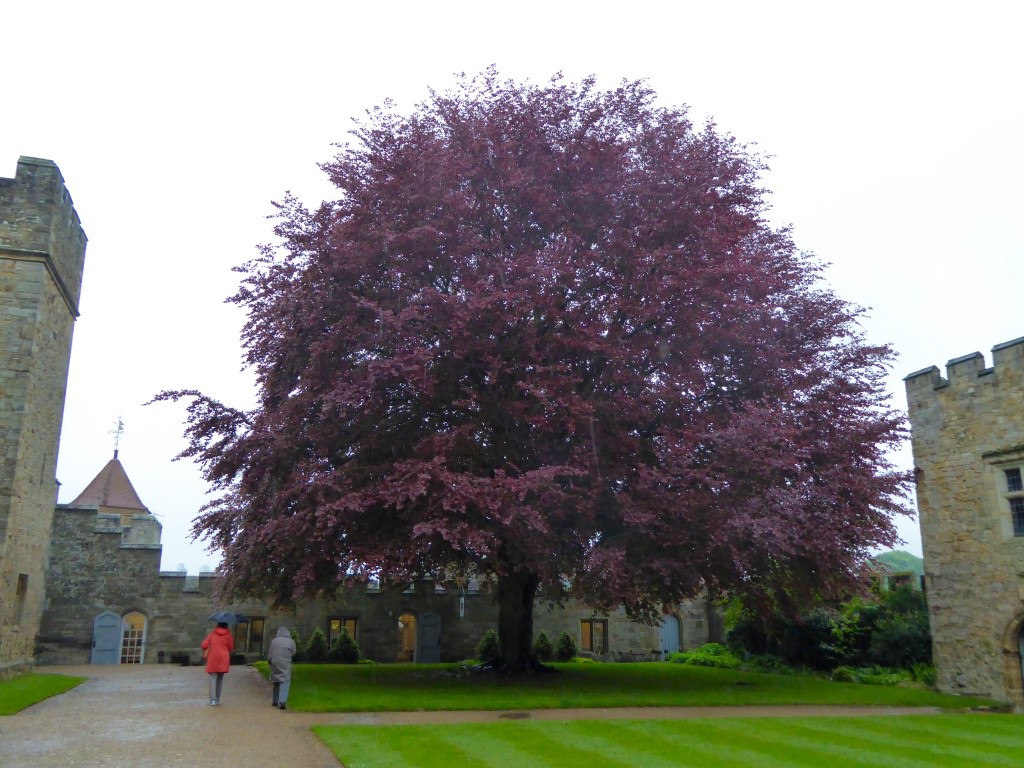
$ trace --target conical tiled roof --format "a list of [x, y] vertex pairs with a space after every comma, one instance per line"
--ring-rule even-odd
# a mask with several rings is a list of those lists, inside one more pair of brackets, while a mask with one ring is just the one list
[[148, 514], [148, 508], [142, 503], [117, 456], [116, 450], [114, 456], [91, 482], [70, 504], [75, 505], [109, 507], [141, 511]]

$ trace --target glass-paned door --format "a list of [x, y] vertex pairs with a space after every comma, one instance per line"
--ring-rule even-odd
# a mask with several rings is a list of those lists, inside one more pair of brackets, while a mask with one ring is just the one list
[[401, 662], [415, 662], [415, 657], [417, 631], [416, 624], [416, 618], [413, 614], [405, 613], [398, 618], [398, 652], [396, 657], [396, 661]]
[[122, 617], [122, 636], [120, 664], [141, 664], [144, 660], [144, 647], [146, 623], [146, 617], [141, 612], [131, 612]]

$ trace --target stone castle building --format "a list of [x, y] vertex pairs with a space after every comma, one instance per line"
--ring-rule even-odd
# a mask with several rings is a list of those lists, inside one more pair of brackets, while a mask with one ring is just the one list
[[73, 326], [77, 315], [87, 239], [57, 166], [51, 161], [21, 156], [14, 179], [0, 178], [0, 669], [0, 679], [31, 668], [44, 597], [44, 573], [57, 488], [55, 471], [67, 380]]
[[935, 366], [910, 374], [905, 380], [909, 410], [930, 619], [938, 688], [944, 692], [977, 695], [1011, 702], [1019, 709], [1024, 709], [1022, 662], [1024, 618], [1024, 337], [994, 346], [992, 367], [986, 367], [984, 357], [978, 352], [948, 361], [945, 379]]

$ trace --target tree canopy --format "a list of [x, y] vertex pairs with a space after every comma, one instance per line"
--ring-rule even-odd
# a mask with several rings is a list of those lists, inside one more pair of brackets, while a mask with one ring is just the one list
[[186, 437], [217, 495], [196, 521], [194, 532], [221, 549], [228, 588], [288, 602], [367, 577], [397, 583], [427, 576], [447, 580], [474, 575], [496, 585], [503, 661], [515, 670], [528, 665], [534, 597], [577, 595], [600, 607], [622, 606], [640, 620], [657, 621], [663, 607], [704, 590], [797, 600], [810, 591], [841, 594], [873, 549], [897, 541], [891, 515], [902, 510], [902, 478], [885, 457], [904, 429], [882, 389], [891, 350], [864, 342], [857, 309], [822, 286], [820, 263], [797, 249], [788, 230], [767, 223], [762, 158], [712, 124], [696, 129], [684, 108], [663, 107], [643, 81], [601, 91], [592, 79], [531, 84], [504, 80], [492, 67], [402, 114], [390, 104], [370, 111], [325, 169], [338, 194], [312, 210], [290, 195], [277, 205], [279, 242], [239, 269], [243, 283], [232, 300], [249, 312], [241, 341], [258, 385], [258, 406], [243, 413], [193, 391], [163, 392], [157, 399], [190, 397]]

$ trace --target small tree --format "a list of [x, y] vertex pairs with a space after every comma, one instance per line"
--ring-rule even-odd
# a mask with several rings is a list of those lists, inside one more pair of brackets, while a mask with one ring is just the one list
[[359, 662], [360, 650], [356, 641], [346, 629], [342, 629], [338, 637], [331, 646], [328, 656], [330, 661], [338, 663], [351, 664]]
[[555, 649], [553, 643], [544, 631], [540, 631], [534, 642], [533, 648], [534, 656], [537, 661], [546, 662], [551, 660], [554, 656]]
[[327, 660], [328, 653], [329, 649], [327, 640], [323, 631], [320, 627], [316, 627], [313, 632], [306, 648], [306, 659], [310, 662], [323, 662]]
[[555, 651], [555, 659], [563, 662], [570, 661], [578, 655], [578, 646], [575, 639], [567, 632], [563, 631], [558, 639]]
[[498, 660], [500, 652], [499, 640], [496, 631], [492, 629], [485, 632], [478, 645], [476, 651], [478, 660], [484, 664], [493, 664]]
[[293, 663], [299, 663], [304, 662], [306, 659], [305, 648], [301, 642], [300, 633], [295, 627], [290, 627], [289, 632], [290, 636], [294, 643], [295, 643], [296, 651], [293, 657]]

